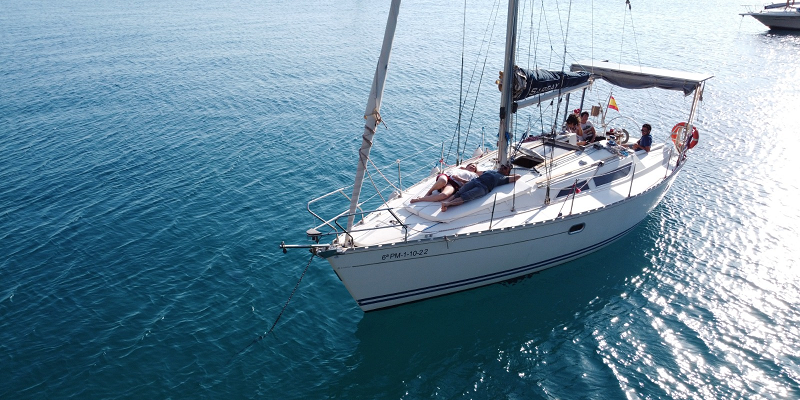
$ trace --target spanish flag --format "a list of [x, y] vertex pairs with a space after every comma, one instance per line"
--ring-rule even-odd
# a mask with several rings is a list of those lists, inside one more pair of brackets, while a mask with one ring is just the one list
[[608, 108], [614, 109], [615, 110], [619, 112], [619, 110], [616, 102], [613, 96], [611, 96], [608, 103]]

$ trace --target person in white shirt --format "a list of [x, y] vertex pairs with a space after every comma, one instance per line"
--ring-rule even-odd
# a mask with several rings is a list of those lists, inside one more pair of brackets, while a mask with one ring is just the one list
[[579, 137], [578, 142], [579, 145], [583, 145], [594, 142], [596, 139], [596, 131], [592, 123], [588, 121], [589, 117], [589, 113], [587, 111], [583, 111], [580, 115], [580, 121], [581, 137]]
[[[433, 202], [445, 200], [452, 195], [463, 185], [471, 180], [476, 178], [480, 175], [475, 164], [471, 163], [466, 166], [451, 170], [448, 174], [442, 173], [437, 176], [437, 179], [425, 196], [416, 198], [410, 200], [411, 203], [422, 202]], [[439, 193], [434, 194], [435, 191], [439, 191]]]

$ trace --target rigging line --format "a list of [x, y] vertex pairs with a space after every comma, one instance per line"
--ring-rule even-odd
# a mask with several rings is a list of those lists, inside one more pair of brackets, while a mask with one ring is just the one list
[[[484, 32], [484, 36], [479, 49], [474, 68], [470, 77], [470, 81], [468, 85], [466, 94], [462, 98], [464, 99], [459, 101], [459, 119], [457, 127], [457, 132], [454, 132], [448, 150], [446, 158], [449, 158], [452, 148], [453, 143], [456, 139], [456, 133], [458, 133], [459, 138], [457, 148], [460, 146], [460, 132], [462, 112], [466, 104], [466, 101], [469, 95], [474, 78], [481, 52], [483, 51], [483, 45], [486, 41], [486, 32], [489, 31], [489, 27], [490, 23], [487, 23], [487, 26]], [[496, 0], [494, 9], [490, 14], [490, 21], [496, 21], [496, 16], [499, 0]], [[465, 44], [464, 46], [465, 41], [462, 41], [462, 69], [461, 84], [463, 88], [463, 55]], [[465, 32], [466, 18], [466, 6], [465, 4], [464, 21], [464, 30]], [[491, 43], [491, 38], [488, 44], [487, 42], [487, 59], [488, 57], [488, 50]], [[458, 155], [457, 153], [456, 165], [459, 164]], [[491, 19], [491, 14], [495, 14], [495, 18]], [[494, 25], [492, 25], [492, 34], [494, 29]], [[474, 107], [473, 109], [473, 116], [474, 114]], [[484, 69], [485, 67], [485, 61], [484, 62]]]
[[[470, 78], [470, 82], [468, 86], [467, 95], [464, 100], [464, 107], [466, 103], [473, 81], [474, 83], [475, 73], [479, 64], [480, 55], [483, 51], [483, 44], [486, 43], [486, 53], [485, 53], [480, 75], [478, 79], [478, 86], [468, 127], [467, 136], [464, 141], [465, 145], [468, 139], [470, 128], [477, 106], [477, 102], [482, 84], [486, 66], [488, 61], [489, 50], [493, 40], [493, 35], [496, 25], [499, 12], [499, 7], [500, 1], [496, 0], [491, 13], [489, 21], [484, 32], [483, 39], [479, 48], [473, 72]], [[486, 38], [488, 32], [488, 42]]]
[[[532, 4], [530, 17], [529, 24], [529, 30], [528, 41], [529, 39], [528, 47], [528, 51], [526, 63], [526, 68], [530, 69], [532, 65], [531, 62], [531, 55], [536, 53], [536, 38], [534, 26], [534, 22], [535, 0], [531, 0]], [[535, 64], [535, 57], [534, 62]]]
[[[462, 39], [462, 62], [460, 83], [462, 90], [458, 106], [459, 114], [457, 125], [457, 129], [454, 133], [451, 139], [446, 156], [442, 155], [441, 159], [449, 158], [452, 151], [453, 142], [456, 142], [457, 147], [456, 154], [456, 165], [460, 164], [460, 146], [461, 142], [460, 138], [461, 128], [461, 120], [466, 103], [474, 78], [481, 52], [483, 51], [483, 46], [486, 37], [486, 33], [489, 28], [489, 24], [487, 22], [487, 27], [484, 32], [484, 40], [480, 45], [476, 61], [467, 88], [466, 94], [463, 94], [463, 73], [465, 46], [466, 14], [466, 0], [465, 1], [464, 20], [462, 30], [463, 34]], [[487, 56], [488, 54], [488, 44], [487, 46]], [[464, 147], [466, 148], [466, 138]], [[491, 12], [490, 14], [490, 22], [491, 20]], [[459, 139], [456, 141], [456, 136]]]
[[520, 148], [522, 147], [523, 141], [525, 139], [530, 135], [531, 129], [530, 116], [529, 116], [527, 129], [526, 130], [524, 134], [522, 135], [518, 141], [516, 141], [517, 145], [512, 147], [511, 149], [512, 151], [509, 157], [509, 159], [514, 159], [521, 152]]
[[[404, 161], [409, 159], [414, 158], [420, 154], [430, 150], [430, 149], [433, 145], [431, 146], [423, 149], [418, 152], [411, 155], [402, 159], [400, 159], [400, 161]], [[412, 174], [418, 172], [424, 168], [427, 168], [427, 165], [424, 165], [415, 170], [413, 170], [409, 173]], [[349, 189], [353, 187], [353, 183], [349, 185], [341, 188], [342, 190], [347, 189]], [[396, 162], [395, 160], [395, 162], [384, 167], [385, 168], [393, 167]], [[436, 144], [437, 146], [442, 144]], [[378, 168], [376, 167], [376, 169], [380, 169]], [[374, 166], [374, 161], [373, 164]]]
[[[637, 62], [640, 68], [642, 67], [641, 56], [639, 51], [637, 37], [636, 33], [633, 19], [632, 10], [629, 2], [625, 2], [628, 6], [628, 11], [625, 13], [629, 14], [631, 23], [631, 28], [633, 32], [633, 37], [635, 45], [635, 49], [637, 57]], [[654, 98], [652, 91], [645, 91], [650, 99], [651, 103], [655, 106], [658, 104]]]
[[264, 334], [260, 335], [249, 344], [233, 356], [228, 362], [228, 364], [236, 357], [243, 353], [245, 351], [251, 346], [257, 342], [263, 340], [267, 334], [271, 334], [277, 324], [299, 286], [299, 285], [307, 271], [315, 255], [312, 253], [311, 257], [308, 262], [300, 277], [291, 293], [287, 299], [286, 302], [280, 312], [270, 329], [266, 332]]
[[544, 111], [542, 107], [541, 103], [539, 103], [537, 108], [539, 112], [539, 121], [540, 127], [539, 129], [542, 134], [545, 132], [544, 127]]
[[[542, 34], [542, 26], [547, 24], [546, 15], [544, 6], [544, 2], [542, 0], [541, 7], [537, 28], [537, 36], [534, 48], [534, 65], [538, 65], [538, 49]], [[541, 22], [544, 18], [544, 24]]]
[[637, 61], [641, 68], [641, 58], [638, 46], [637, 36], [636, 33], [633, 18], [632, 11], [629, 6], [628, 12], [629, 16], [630, 14], [631, 28], [633, 32], [633, 37], [635, 45], [635, 49], [637, 56]]
[[554, 51], [551, 32], [549, 25], [548, 19], [546, 17], [547, 13], [544, 13], [545, 17], [544, 19], [545, 21], [545, 27], [546, 31], [548, 34], [549, 43], [548, 47], [550, 50], [547, 63], [546, 64], [547, 68], [550, 68], [552, 64], [552, 55]]
[[[388, 203], [384, 197], [383, 198], [382, 192], [377, 186], [368, 167], [365, 162], [364, 167], [365, 172], [371, 183], [376, 192], [376, 195], [380, 197], [383, 203], [384, 204]], [[369, 162], [387, 182], [389, 185], [399, 192], [402, 192], [386, 178], [378, 167], [374, 163], [371, 158], [366, 158]], [[368, 199], [360, 203], [359, 202], [359, 206], [366, 203], [370, 200], [376, 196], [374, 195]]]
[[[545, 16], [544, 3], [543, 0], [541, 4], [541, 9], [539, 13], [539, 20], [537, 26], [537, 30], [538, 36], [534, 35], [533, 22], [533, 10], [531, 13], [531, 18], [530, 22], [531, 26], [530, 30], [531, 32], [531, 36], [537, 38], [534, 40], [533, 53], [534, 57], [533, 64], [533, 69], [538, 69], [538, 51], [539, 41], [541, 38], [542, 20]], [[544, 132], [543, 113], [540, 102], [538, 106], [540, 127], [542, 133]], [[528, 59], [528, 67], [531, 68], [530, 57], [530, 52], [529, 50]]]
[[[393, 162], [380, 168], [376, 167], [376, 169], [388, 168], [392, 167], [399, 161], [404, 162], [410, 160], [417, 160], [419, 157], [419, 155], [428, 152], [435, 147], [444, 147], [445, 141], [440, 143], [435, 143], [425, 147], [415, 153], [409, 155]], [[441, 157], [437, 157], [437, 161], [438, 159]], [[418, 171], [418, 169], [414, 171]]]
[[[574, 199], [579, 192], [587, 187], [590, 180], [591, 180], [596, 176], [600, 169], [602, 165], [598, 165], [593, 175], [586, 179], [579, 188], [577, 184], [579, 178], [576, 178], [572, 186], [573, 190], [570, 195], [567, 195], [562, 203], [561, 207], [559, 210], [559, 216], [561, 216], [564, 207], [566, 202], [570, 197], [571, 194], [574, 203]], [[571, 211], [569, 215], [573, 215]]]
[[[387, 204], [387, 200], [383, 197], [382, 192], [378, 189], [376, 184], [371, 174], [367, 168], [365, 171], [367, 176], [369, 177], [371, 184], [372, 182], [373, 187], [376, 191], [376, 193], [381, 199], [383, 204]], [[366, 201], [361, 203], [362, 204], [366, 203]], [[362, 213], [362, 217], [363, 219], [363, 215]]]
[[529, 29], [528, 42], [528, 48], [527, 55], [526, 68], [530, 68], [530, 61], [531, 53], [533, 42], [533, 25], [534, 5], [534, 0], [531, 0], [531, 9]]
[[[388, 204], [386, 200], [383, 196], [381, 190], [377, 188], [377, 186], [368, 168], [365, 168], [368, 177], [369, 177], [372, 184], [377, 193], [380, 197], [384, 204]], [[369, 161], [379, 174], [386, 180], [389, 185], [399, 192], [403, 192], [398, 189], [395, 185], [384, 176], [380, 169], [377, 168], [370, 158]]]
[[543, 19], [545, 15], [544, 0], [540, 1], [540, 7], [538, 7], [538, 19], [536, 22], [536, 28], [534, 32], [534, 22], [533, 13], [532, 13], [530, 22], [533, 39], [533, 60], [531, 65], [538, 66], [538, 59], [540, 43], [541, 38], [542, 34]]
[[[489, 22], [487, 23], [478, 53], [476, 56], [475, 65], [473, 68], [466, 94], [461, 106], [465, 107], [470, 93], [472, 84], [475, 78], [475, 73], [479, 64], [480, 57], [483, 52], [483, 47], [485, 43], [487, 47], [486, 50], [487, 52], [485, 57], [484, 66], [488, 57], [489, 48], [492, 41], [494, 28], [496, 25], [496, 20], [498, 13], [499, 0], [496, 1], [490, 14]], [[486, 40], [487, 32], [489, 35], [489, 41]], [[481, 80], [479, 80], [479, 88], [480, 86]]]
[[[550, 156], [550, 162], [546, 163], [545, 167], [546, 183], [547, 181], [544, 202], [545, 206], [550, 204], [550, 195], [554, 155], [555, 146], [551, 146]], [[544, 135], [541, 138], [543, 149], [546, 149], [546, 141]]]
[[[475, 98], [473, 105], [473, 109], [468, 122], [467, 131], [464, 142], [466, 148], [466, 144], [468, 140], [472, 124], [477, 106], [478, 97], [480, 92], [481, 85], [479, 83]], [[479, 79], [482, 80], [485, 70], [486, 64], [486, 60], [485, 60]], [[488, 52], [487, 57], [488, 59]]]
[[[529, 25], [528, 46], [526, 66], [527, 69], [531, 69], [531, 62], [532, 46], [534, 51], [535, 53], [534, 39], [535, 35], [534, 34], [534, 26], [533, 21], [535, 0], [531, 0], [531, 9]], [[519, 30], [522, 31], [521, 25]]]
[[562, 202], [561, 208], [559, 209], [558, 216], [561, 217], [562, 215], [563, 209], [567, 201], [570, 197], [571, 194], [572, 198], [574, 203], [574, 198], [576, 194], [577, 188], [577, 178], [572, 185], [572, 192], [569, 196], [568, 194]]
[[[562, 27], [562, 36], [564, 39], [564, 55], [562, 58], [561, 70], [563, 73], [564, 69], [566, 56], [567, 36], [564, 32], [563, 25], [560, 21], [560, 12], [556, 12], [559, 17], [559, 26]], [[547, 25], [546, 14], [544, 8], [544, 2], [542, 2], [542, 9], [540, 15], [539, 34], [539, 38], [541, 38], [541, 21], [543, 17], [549, 34], [549, 25]], [[539, 103], [539, 119], [542, 132], [544, 132], [543, 113], [541, 106]], [[536, 61], [538, 54], [538, 39], [537, 39], [535, 48], [537, 51], [534, 52], [534, 65], [537, 65]], [[569, 29], [569, 21], [571, 18], [571, 6], [572, 2], [570, 0], [570, 6], [568, 10], [567, 29]], [[553, 133], [555, 130], [556, 121], [557, 117], [554, 117], [554, 121], [549, 131]], [[531, 12], [531, 36], [533, 31], [532, 27], [533, 21], [533, 12]], [[551, 54], [551, 58], [553, 51], [553, 45], [551, 40], [550, 44]], [[529, 49], [528, 60], [528, 64], [530, 67], [530, 51]], [[559, 88], [559, 105], [561, 101], [560, 98], [561, 88]], [[558, 3], [555, 4], [558, 11]], [[551, 101], [550, 105], [552, 106], [553, 102]], [[548, 35], [548, 37], [552, 37], [552, 35]], [[548, 67], [550, 64], [548, 61]]]
[[[408, 159], [414, 158], [415, 159], [418, 155], [430, 150], [433, 145], [432, 145], [417, 152], [407, 157], [399, 160], [404, 161]], [[423, 165], [414, 170], [410, 171], [407, 175], [413, 175], [424, 169], [428, 169], [428, 164], [423, 164]], [[355, 185], [351, 184], [338, 189], [341, 190], [346, 190], [350, 189]], [[363, 204], [375, 197], [375, 194], [373, 196], [358, 204]], [[376, 170], [381, 170], [374, 163], [371, 158], [369, 158]], [[384, 168], [388, 168], [392, 167], [396, 164], [396, 160], [395, 162], [384, 167]], [[389, 180], [385, 178], [389, 184], [393, 186]], [[443, 143], [438, 143], [437, 145], [443, 145]], [[365, 171], [367, 167], [365, 163]]]
[[[487, 222], [491, 222], [491, 216], [490, 219], [479, 220], [472, 223], [468, 223], [457, 227], [442, 229], [436, 231], [430, 232], [425, 232], [429, 229], [442, 224], [440, 221], [432, 225], [421, 230], [411, 227], [408, 228], [409, 232], [413, 231], [417, 233], [428, 233], [437, 234], [445, 232], [453, 231], [457, 231], [462, 229], [480, 225]], [[533, 209], [536, 207], [527, 209], [523, 211], [528, 211]]]
[[[521, 12], [517, 14], [524, 17], [526, 10], [528, 4], [527, 1], [523, 1], [522, 4], [523, 6]], [[520, 49], [522, 48], [522, 44], [518, 42], [515, 56], [515, 60], [520, 60], [519, 53], [520, 55]], [[518, 24], [517, 28], [518, 32], [517, 33], [517, 37], [522, 37], [523, 29], [522, 24]], [[531, 16], [533, 13], [533, 0], [531, 0]], [[530, 43], [528, 49], [528, 54], [530, 54]], [[522, 20], [522, 18], [519, 19]]]
[[[520, 53], [519, 53], [521, 46], [520, 42], [517, 39], [514, 57], [515, 63], [519, 58]], [[527, 2], [521, 1], [522, 7], [517, 14], [518, 18], [520, 15], [525, 16], [525, 9], [527, 5]], [[515, 35], [517, 38], [521, 37], [522, 29], [521, 24], [516, 24], [516, 30]]]
[[464, 8], [462, 28], [462, 49], [461, 58], [460, 81], [459, 104], [458, 119], [456, 131], [458, 139], [457, 141], [456, 158], [456, 164], [460, 164], [461, 156], [460, 146], [461, 130], [461, 120], [463, 112], [463, 92], [464, 70], [464, 62], [466, 26], [467, 1], [464, 0]]
[[[410, 159], [416, 160], [420, 154], [430, 151], [431, 149], [432, 148], [437, 147], [435, 148], [443, 147], [445, 143], [445, 141], [444, 141], [440, 143], [435, 143], [423, 148], [419, 151], [410, 155], [400, 159], [400, 161], [407, 161]], [[391, 167], [395, 162], [392, 163], [383, 167], [386, 168]]]
[[[558, 90], [558, 104], [553, 115], [553, 121], [550, 132], [554, 134], [558, 123], [558, 115], [560, 108], [562, 100], [563, 83], [565, 79], [564, 72], [566, 61], [568, 38], [569, 27], [571, 19], [571, 9], [572, 1], [569, 2], [568, 12], [566, 24], [566, 34], [562, 28], [564, 51], [562, 56], [561, 73], [562, 73], [561, 84]], [[559, 14], [559, 20], [560, 18], [560, 12]], [[551, 105], [553, 104], [551, 100]]]
[[[550, 204], [550, 192], [551, 188], [552, 172], [554, 165], [555, 146], [551, 144], [551, 148], [549, 156], [550, 158], [550, 162], [546, 164], [545, 171], [547, 185], [546, 186], [545, 200], [545, 204]], [[543, 135], [541, 136], [543, 149], [546, 149], [546, 145], [545, 136]], [[544, 126], [543, 115], [541, 118], [541, 128], [544, 132]], [[541, 103], [539, 106], [541, 110]], [[550, 104], [552, 106], [552, 100]]]
[[[566, 24], [566, 33], [564, 33], [564, 52], [562, 58], [562, 66], [561, 71], [564, 72], [564, 68], [566, 63], [566, 59], [568, 39], [569, 28], [571, 19], [571, 9], [572, 1], [570, 0], [568, 10], [568, 14]], [[559, 93], [561, 92], [561, 88], [559, 88]], [[560, 94], [559, 96], [559, 103], [560, 101]]]
[[[620, 37], [620, 45], [619, 60], [619, 64], [622, 64], [622, 57], [624, 45], [625, 28], [626, 26], [625, 16], [628, 12], [626, 10], [623, 14], [623, 16], [622, 35]], [[629, 1], [627, 0], [626, 1], [626, 6], [629, 5]]]
[[[560, 8], [557, 1], [556, 4], [556, 8], [558, 17], [559, 27], [561, 30], [561, 35], [560, 35], [564, 42], [564, 46], [566, 49], [566, 43], [567, 33], [566, 33], [564, 28], [564, 24], [561, 20], [561, 17]], [[567, 31], [568, 29], [568, 21], [567, 23]], [[562, 73], [563, 71], [563, 63], [562, 65]], [[570, 4], [570, 9], [571, 7], [571, 2]], [[552, 49], [552, 44], [551, 47]]]
[[[370, 157], [369, 161], [379, 174], [386, 180], [388, 184], [394, 188], [394, 189], [399, 190], [396, 186], [393, 185], [391, 181], [387, 178], [385, 176], [382, 172], [374, 163]], [[376, 189], [377, 191], [377, 186]]]
[[[487, 48], [478, 82], [478, 86], [473, 104], [472, 112], [468, 121], [467, 132], [464, 140], [465, 148], [470, 135], [471, 127], [474, 117], [481, 88], [486, 66], [488, 61], [489, 49], [493, 36], [494, 28], [495, 28], [498, 14], [499, 0], [495, 2], [495, 8], [493, 12], [495, 18], [491, 18], [492, 23], [490, 32], [488, 25], [486, 30], [484, 33], [484, 42], [486, 37], [486, 31], [489, 31], [489, 40], [487, 43]], [[472, 76], [468, 88], [468, 94], [471, 87], [472, 81]], [[478, 64], [476, 59], [476, 69]], [[483, 46], [481, 44], [481, 51]], [[473, 71], [473, 77], [474, 75], [474, 69]], [[481, 146], [483, 146], [482, 142]]]

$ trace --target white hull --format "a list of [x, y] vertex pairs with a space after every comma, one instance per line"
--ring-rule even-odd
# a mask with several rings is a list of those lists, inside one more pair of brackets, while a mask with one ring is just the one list
[[763, 12], [759, 13], [747, 13], [741, 15], [749, 15], [771, 29], [779, 29], [800, 30], [800, 12]]
[[495, 229], [474, 233], [417, 240], [378, 246], [358, 247], [339, 252], [333, 250], [323, 253], [358, 305], [365, 311], [389, 307], [504, 281], [529, 274], [573, 260], [593, 252], [613, 242], [632, 230], [659, 202], [674, 180], [677, 170], [667, 180], [638, 195], [598, 209], [538, 223]]

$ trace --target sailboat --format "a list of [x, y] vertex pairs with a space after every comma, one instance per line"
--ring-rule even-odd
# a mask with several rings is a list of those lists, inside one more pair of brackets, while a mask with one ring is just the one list
[[[499, 186], [486, 195], [444, 211], [439, 202], [410, 202], [414, 198], [425, 195], [437, 177], [437, 172], [381, 201], [379, 208], [365, 211], [360, 197], [375, 132], [381, 122], [381, 99], [401, 0], [392, 0], [382, 48], [365, 112], [366, 120], [352, 192], [340, 188], [310, 201], [307, 209], [319, 224], [306, 232], [313, 245], [280, 244], [282, 249], [310, 248], [312, 253], [326, 260], [361, 309], [370, 311], [436, 297], [521, 277], [583, 257], [626, 236], [658, 205], [680, 173], [700, 135], [694, 122], [705, 84], [711, 75], [619, 64], [606, 61], [586, 60], [572, 64], [569, 71], [548, 73], [520, 70], [515, 64], [518, 1], [508, 1], [504, 68], [501, 83], [499, 138], [512, 138], [514, 114], [525, 107], [584, 91], [599, 80], [628, 89], [656, 88], [680, 91], [693, 98], [687, 120], [674, 125], [671, 142], [653, 144], [649, 151], [636, 151], [623, 145], [630, 133], [604, 123], [599, 128], [604, 140], [579, 146], [572, 135], [554, 132], [526, 141], [498, 140], [497, 150], [477, 153], [470, 161], [482, 171], [508, 164], [519, 178], [516, 182]], [[331, 218], [324, 218], [311, 208], [333, 195], [348, 197], [351, 205]], [[452, 166], [440, 172], [450, 173]]]

